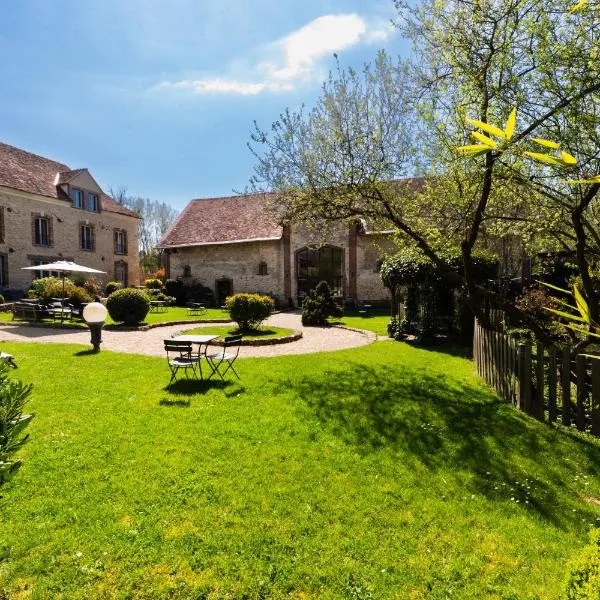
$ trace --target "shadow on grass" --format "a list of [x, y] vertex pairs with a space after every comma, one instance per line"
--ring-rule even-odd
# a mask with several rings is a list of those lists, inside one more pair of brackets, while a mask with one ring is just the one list
[[94, 355], [100, 353], [100, 350], [96, 350], [92, 348], [91, 349], [81, 350], [74, 353], [73, 352], [73, 356], [79, 357], [84, 356]]
[[464, 482], [465, 490], [501, 500], [517, 500], [557, 526], [575, 525], [581, 527], [583, 520], [591, 522], [599, 515], [592, 507], [582, 509], [579, 497], [566, 485], [578, 472], [565, 461], [573, 460], [575, 465], [587, 462], [587, 468], [600, 462], [600, 448], [591, 441], [562, 435], [552, 428], [538, 423], [506, 405], [487, 389], [443, 373], [428, 373], [425, 367], [372, 367], [348, 362], [342, 370], [330, 370], [286, 382], [306, 403], [318, 419], [334, 434], [362, 454], [384, 451], [397, 452], [399, 460], [413, 459], [433, 471], [446, 472]]
[[164, 387], [164, 391], [170, 394], [179, 395], [195, 395], [204, 394], [211, 390], [217, 389], [220, 390], [224, 390], [232, 383], [229, 381], [225, 381], [214, 379], [197, 381], [189, 379], [180, 379]]

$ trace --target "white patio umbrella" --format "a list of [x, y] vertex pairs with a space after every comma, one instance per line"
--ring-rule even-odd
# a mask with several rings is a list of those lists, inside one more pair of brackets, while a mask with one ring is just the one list
[[[62, 288], [63, 286], [62, 295], [64, 299], [65, 281], [65, 273], [71, 272], [92, 273], [104, 273], [106, 272], [78, 264], [71, 261], [56, 261], [56, 262], [21, 268], [24, 270], [29, 270], [52, 271], [61, 273], [62, 277]], [[62, 320], [62, 314], [61, 316], [61, 322]]]

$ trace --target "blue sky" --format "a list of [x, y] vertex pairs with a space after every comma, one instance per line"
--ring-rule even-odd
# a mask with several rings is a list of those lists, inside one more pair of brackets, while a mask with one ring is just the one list
[[88, 167], [101, 186], [126, 186], [129, 193], [164, 201], [180, 210], [192, 198], [230, 195], [234, 189], [244, 189], [251, 175], [254, 160], [246, 146], [254, 119], [266, 129], [285, 107], [312, 106], [329, 69], [334, 65], [333, 52], [337, 53], [342, 65], [359, 67], [383, 47], [393, 54], [406, 53], [406, 45], [389, 21], [394, 15], [393, 0], [371, 2], [344, 0], [6, 0], [0, 3], [0, 141], [68, 164], [73, 168]]

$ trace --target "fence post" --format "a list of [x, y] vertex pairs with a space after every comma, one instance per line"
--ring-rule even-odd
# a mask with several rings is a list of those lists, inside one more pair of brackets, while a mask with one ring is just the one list
[[518, 357], [519, 393], [519, 409], [531, 415], [531, 345], [522, 342], [518, 347]]
[[557, 375], [556, 354], [556, 350], [554, 346], [551, 346], [548, 350], [548, 419], [551, 424], [556, 420], [557, 414]]
[[586, 356], [580, 354], [576, 356], [576, 378], [577, 384], [576, 407], [576, 425], [578, 430], [583, 431], [585, 428], [585, 405], [588, 393], [586, 382], [587, 377], [586, 366]]
[[544, 347], [541, 342], [541, 340], [537, 340], [536, 345], [536, 391], [535, 398], [532, 399], [532, 413], [534, 417], [540, 420], [544, 421], [544, 351]]
[[591, 431], [593, 435], [600, 436], [600, 357], [594, 357], [591, 362], [592, 370], [591, 397]]
[[571, 361], [569, 348], [563, 348], [562, 355], [562, 374], [561, 378], [562, 394], [562, 424], [568, 427], [571, 423], [571, 384], [570, 377]]

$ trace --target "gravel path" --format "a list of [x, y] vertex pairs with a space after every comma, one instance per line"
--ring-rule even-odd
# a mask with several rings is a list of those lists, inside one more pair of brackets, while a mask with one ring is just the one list
[[[370, 332], [361, 332], [335, 327], [325, 329], [316, 327], [306, 328], [302, 327], [299, 313], [287, 312], [273, 315], [265, 321], [266, 325], [288, 328], [302, 332], [303, 336], [300, 340], [291, 343], [263, 346], [249, 346], [240, 348], [240, 357], [259, 357], [334, 351], [368, 344], [376, 340], [376, 335]], [[164, 356], [163, 340], [183, 330], [203, 326], [196, 323], [188, 325], [177, 325], [155, 328], [145, 331], [124, 331], [104, 330], [102, 334], [102, 349], [137, 354]], [[0, 341], [23, 341], [43, 343], [65, 343], [82, 344], [90, 347], [90, 334], [88, 330], [77, 331], [70, 329], [53, 329], [20, 325], [1, 325], [0, 330]]]

